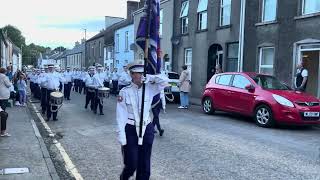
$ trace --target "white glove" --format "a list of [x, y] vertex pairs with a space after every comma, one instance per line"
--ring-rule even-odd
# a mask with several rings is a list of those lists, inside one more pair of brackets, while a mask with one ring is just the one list
[[4, 111], [3, 110], [0, 106], [0, 112]]

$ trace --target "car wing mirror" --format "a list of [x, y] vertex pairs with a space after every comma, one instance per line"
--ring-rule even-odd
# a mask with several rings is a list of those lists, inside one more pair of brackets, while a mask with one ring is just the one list
[[255, 88], [252, 84], [248, 84], [250, 85], [245, 86], [245, 89], [249, 91], [249, 92], [253, 92], [255, 89]]

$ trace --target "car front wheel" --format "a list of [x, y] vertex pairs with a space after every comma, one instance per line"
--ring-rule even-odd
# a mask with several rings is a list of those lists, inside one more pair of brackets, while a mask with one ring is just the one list
[[262, 106], [257, 107], [255, 113], [255, 120], [257, 125], [261, 127], [270, 127], [274, 126], [274, 121], [272, 111], [269, 107], [265, 105], [260, 105]]
[[211, 98], [207, 97], [203, 100], [202, 104], [203, 110], [206, 114], [213, 114], [215, 110], [214, 109], [213, 104]]

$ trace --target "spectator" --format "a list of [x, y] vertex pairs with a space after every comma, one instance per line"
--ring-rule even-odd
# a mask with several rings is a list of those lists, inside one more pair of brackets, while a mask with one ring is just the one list
[[9, 97], [10, 97], [10, 89], [9, 89], [12, 85], [12, 84], [9, 79], [6, 75], [6, 69], [4, 68], [0, 68], [0, 95], [1, 119], [1, 129], [0, 136], [3, 137], [8, 137], [11, 135], [6, 132], [6, 125], [7, 117], [8, 117], [5, 112]]
[[18, 81], [17, 84], [19, 95], [19, 102], [21, 106], [26, 106], [26, 92], [27, 84], [26, 86], [25, 76], [22, 74], [21, 73]]
[[306, 68], [306, 62], [304, 59], [297, 67], [297, 71], [296, 75], [295, 86], [296, 90], [303, 92], [305, 92], [307, 86], [308, 80], [308, 70]]
[[177, 108], [182, 109], [187, 109], [189, 105], [189, 94], [191, 87], [190, 74], [188, 70], [186, 65], [185, 65], [183, 66], [182, 67], [183, 71], [182, 71], [179, 79], [180, 83], [180, 103], [181, 105]]
[[221, 66], [219, 64], [215, 66], [215, 74], [218, 74], [223, 73]]
[[9, 79], [11, 83], [13, 79], [13, 77], [12, 66], [8, 66], [7, 68], [6, 75]]

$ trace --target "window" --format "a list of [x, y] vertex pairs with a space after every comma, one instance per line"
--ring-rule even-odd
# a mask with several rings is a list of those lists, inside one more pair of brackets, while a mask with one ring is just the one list
[[264, 48], [260, 48], [259, 61], [259, 73], [263, 73], [271, 75], [273, 75], [273, 71], [274, 57], [274, 48], [272, 47], [262, 47]]
[[116, 52], [119, 52], [119, 34], [116, 34], [115, 44], [116, 48]]
[[128, 64], [128, 60], [126, 60], [124, 62], [126, 66]]
[[235, 75], [233, 81], [232, 86], [238, 88], [245, 89], [246, 86], [251, 84], [251, 83], [248, 79], [241, 75]]
[[220, 7], [220, 26], [223, 26], [230, 25], [231, 8], [231, 0], [221, 0]]
[[190, 65], [191, 67], [192, 63], [192, 49], [190, 48], [186, 49], [185, 50], [185, 65], [189, 66]]
[[237, 43], [232, 43], [227, 45], [228, 50], [227, 59], [227, 72], [237, 72], [238, 70], [238, 56], [239, 44]]
[[188, 33], [188, 14], [189, 6], [189, 2], [188, 0], [183, 2], [182, 2], [180, 15], [181, 21], [181, 33], [184, 34]]
[[302, 15], [310, 14], [320, 12], [320, 1], [318, 0], [302, 0]]
[[116, 64], [118, 65], [119, 64], [119, 60], [116, 60]]
[[262, 22], [265, 22], [272, 21], [276, 20], [277, 1], [278, 0], [263, 0], [262, 3]]
[[125, 34], [125, 51], [128, 51], [129, 47], [128, 49], [129, 44], [128, 46], [129, 43], [128, 40], [129, 36], [128, 35], [128, 31], [126, 31]]
[[198, 9], [197, 7], [198, 19], [198, 30], [202, 30], [207, 29], [207, 10], [208, 0], [199, 0]]
[[163, 31], [163, 9], [161, 9], [159, 13], [160, 14], [160, 18], [159, 22], [160, 20], [159, 25], [160, 23], [159, 28], [159, 34], [161, 38]]
[[226, 85], [227, 87], [230, 83], [232, 75], [221, 75], [221, 77], [220, 75], [218, 79], [217, 77], [216, 83], [222, 85]]

